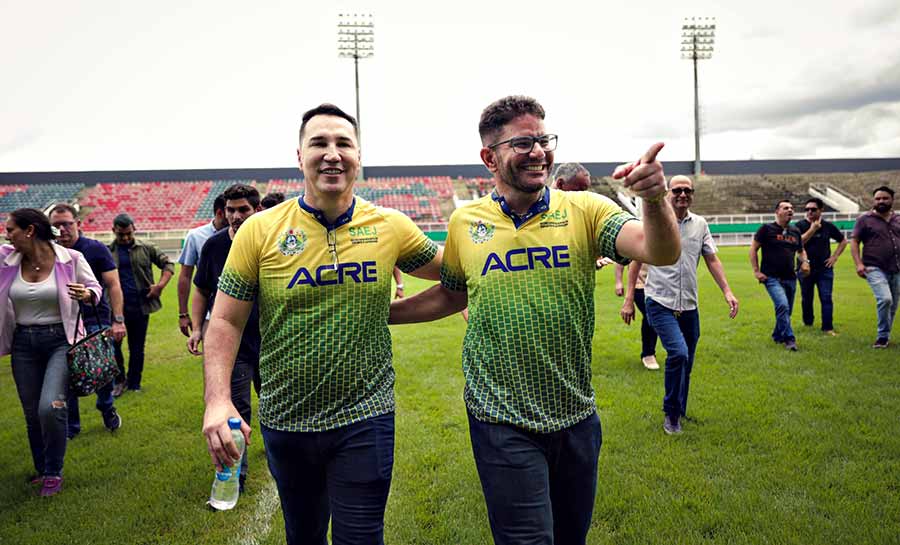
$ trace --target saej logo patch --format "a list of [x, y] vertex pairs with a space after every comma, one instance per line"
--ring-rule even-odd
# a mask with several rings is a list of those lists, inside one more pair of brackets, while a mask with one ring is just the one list
[[486, 223], [481, 220], [470, 224], [469, 233], [474, 243], [479, 244], [486, 242], [492, 239], [495, 231], [495, 226], [492, 224]]
[[283, 255], [288, 256], [297, 255], [304, 252], [308, 238], [304, 231], [297, 229], [289, 229], [278, 238], [277, 245], [279, 250]]

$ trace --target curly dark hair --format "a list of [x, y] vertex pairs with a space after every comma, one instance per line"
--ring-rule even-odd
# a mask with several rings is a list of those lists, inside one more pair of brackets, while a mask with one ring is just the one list
[[260, 203], [260, 194], [256, 188], [245, 184], [233, 184], [226, 189], [223, 193], [225, 201], [232, 200], [246, 199], [252, 208], [257, 208]]

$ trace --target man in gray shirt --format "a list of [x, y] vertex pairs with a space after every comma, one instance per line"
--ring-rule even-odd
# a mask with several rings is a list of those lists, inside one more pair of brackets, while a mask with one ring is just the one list
[[[716, 255], [716, 247], [705, 219], [689, 211], [694, 192], [691, 180], [685, 176], [675, 176], [670, 181], [667, 197], [674, 209], [681, 237], [682, 252], [678, 262], [670, 266], [650, 266], [645, 286], [645, 305], [650, 323], [656, 331], [667, 353], [665, 364], [665, 394], [663, 402], [664, 420], [663, 429], [668, 434], [681, 433], [681, 418], [685, 416], [691, 372], [700, 331], [699, 326], [697, 269], [701, 254], [713, 278], [722, 291], [730, 310], [730, 317], [734, 318], [738, 312], [738, 301], [729, 287], [722, 264]], [[629, 290], [633, 290], [640, 264], [632, 264], [628, 274]]]

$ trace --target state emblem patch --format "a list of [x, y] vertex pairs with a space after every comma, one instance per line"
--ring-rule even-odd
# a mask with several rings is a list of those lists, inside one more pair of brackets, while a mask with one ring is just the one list
[[277, 245], [280, 252], [286, 256], [298, 255], [304, 251], [308, 238], [304, 231], [297, 229], [289, 229], [278, 238]]
[[481, 220], [479, 220], [470, 224], [469, 233], [472, 239], [477, 245], [488, 241], [493, 237], [495, 230], [495, 226], [492, 224], [486, 223]]

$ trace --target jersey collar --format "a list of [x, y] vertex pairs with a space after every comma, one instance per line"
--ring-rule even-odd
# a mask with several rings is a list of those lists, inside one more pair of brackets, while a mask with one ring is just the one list
[[550, 190], [545, 187], [542, 191], [541, 197], [531, 206], [527, 212], [521, 215], [517, 214], [511, 210], [504, 197], [499, 194], [495, 188], [491, 194], [491, 198], [498, 203], [503, 213], [511, 219], [516, 229], [520, 227], [536, 215], [545, 212], [549, 210], [550, 196]]
[[329, 224], [325, 216], [321, 211], [305, 203], [302, 193], [298, 198], [298, 202], [300, 207], [311, 215], [328, 230], [333, 230], [346, 224], [352, 220], [353, 213], [355, 208], [356, 200], [355, 195], [348, 209], [336, 219], [333, 224]]

